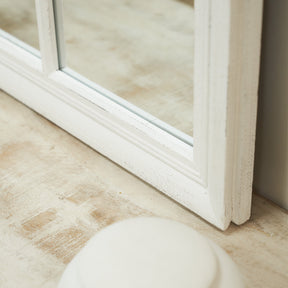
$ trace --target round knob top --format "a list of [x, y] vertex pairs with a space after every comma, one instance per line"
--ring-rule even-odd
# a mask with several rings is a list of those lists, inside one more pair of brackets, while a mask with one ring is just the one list
[[[164, 288], [225, 287], [220, 283], [233, 283], [233, 287], [243, 287], [234, 284], [238, 281], [237, 274], [230, 266], [232, 262], [229, 257], [223, 262], [225, 267], [219, 267], [219, 257], [223, 251], [219, 253], [213, 244], [188, 226], [177, 222], [164, 219], [152, 218], [135, 218], [116, 223], [104, 229], [95, 235], [72, 261], [65, 272], [58, 288], [79, 288]], [[227, 267], [230, 272], [229, 281], [223, 282], [223, 272]], [[237, 276], [233, 281], [233, 272]]]

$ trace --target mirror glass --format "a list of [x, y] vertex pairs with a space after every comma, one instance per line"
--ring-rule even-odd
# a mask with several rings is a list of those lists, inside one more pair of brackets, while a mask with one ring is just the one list
[[27, 44], [39, 50], [38, 32], [37, 25], [35, 5], [35, 0], [20, 0], [16, 1], [10, 0], [0, 0], [0, 28], [6, 32], [17, 38]]
[[66, 62], [67, 66], [91, 80], [152, 115], [173, 127], [193, 137], [193, 91], [194, 5], [193, 0], [157, 0], [153, 1], [133, 0], [64, 0], [63, 5], [65, 46], [66, 46]]

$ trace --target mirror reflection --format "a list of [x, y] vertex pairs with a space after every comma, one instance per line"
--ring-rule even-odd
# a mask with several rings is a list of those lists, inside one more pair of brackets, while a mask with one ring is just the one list
[[35, 0], [0, 0], [0, 29], [1, 29], [29, 45], [39, 50], [38, 32], [37, 25], [35, 5]]
[[131, 0], [85, 0], [81, 1], [73, 0], [64, 0], [64, 8], [63, 8], [67, 66], [91, 80], [163, 121], [189, 135], [193, 136], [193, 89], [194, 9], [193, 0], [161, 0], [153, 1]]

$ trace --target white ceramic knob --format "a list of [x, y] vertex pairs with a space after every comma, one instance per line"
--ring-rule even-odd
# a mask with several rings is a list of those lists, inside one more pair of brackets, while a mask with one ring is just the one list
[[167, 288], [206, 288], [210, 287], [217, 288], [244, 288], [241, 277], [235, 265], [228, 255], [219, 247], [186, 225], [174, 221], [151, 217], [135, 218], [119, 222], [105, 228], [95, 235], [72, 261], [67, 267], [60, 281], [58, 288]]

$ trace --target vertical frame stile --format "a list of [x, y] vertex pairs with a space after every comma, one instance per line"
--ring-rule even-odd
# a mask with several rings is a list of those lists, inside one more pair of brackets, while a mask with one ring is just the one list
[[223, 0], [215, 1], [211, 0], [209, 5], [210, 9], [209, 29], [209, 68], [206, 73], [209, 73], [208, 89], [209, 97], [207, 109], [207, 118], [208, 124], [207, 130], [208, 138], [207, 136], [208, 146], [207, 152], [208, 178], [208, 188], [211, 205], [218, 220], [226, 230], [231, 220], [231, 195], [232, 191], [228, 192], [226, 176], [231, 172], [226, 170], [227, 144], [227, 132], [226, 128], [227, 120], [227, 110], [228, 106], [227, 99], [229, 97], [227, 87], [229, 76], [230, 32], [231, 20], [231, 10], [230, 8], [231, 0]]
[[36, 11], [37, 17], [39, 37], [41, 55], [42, 57], [42, 68], [43, 72], [47, 75], [59, 69], [58, 52], [57, 42], [55, 21], [53, 0], [35, 0]]
[[[253, 180], [254, 158], [257, 108], [260, 59], [261, 41], [263, 2], [262, 0], [247, 0], [243, 1], [231, 1], [231, 22], [230, 57], [229, 61], [230, 65], [228, 91], [229, 89], [229, 103], [234, 102], [234, 109], [229, 110], [227, 117], [227, 127], [233, 125], [233, 128], [227, 129], [231, 134], [232, 140], [228, 143], [229, 155], [228, 161], [231, 165], [227, 169], [233, 168], [233, 175], [230, 190], [235, 191], [232, 195], [232, 221], [236, 224], [241, 224], [249, 219], [251, 211], [252, 185]], [[231, 163], [237, 163], [234, 167]]]
[[58, 62], [59, 69], [61, 69], [65, 67], [66, 66], [65, 47], [64, 33], [63, 14], [63, 0], [53, 0], [53, 6], [55, 30], [56, 38]]
[[194, 75], [193, 84], [194, 90], [193, 95], [201, 95], [201, 97], [194, 97], [194, 113], [193, 126], [194, 155], [194, 159], [195, 164], [199, 170], [203, 184], [207, 187], [207, 181], [208, 167], [207, 162], [208, 136], [207, 132], [208, 126], [209, 83], [210, 54], [210, 33], [211, 27], [209, 26], [211, 15], [211, 0], [194, 0], [195, 14], [195, 22], [194, 37], [195, 41], [194, 46]]

